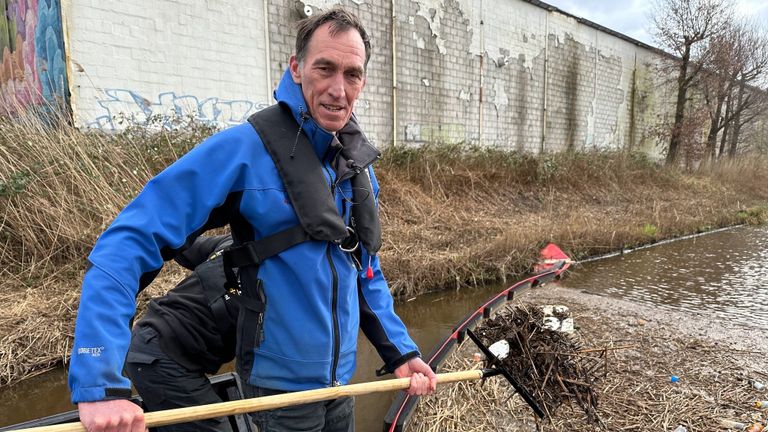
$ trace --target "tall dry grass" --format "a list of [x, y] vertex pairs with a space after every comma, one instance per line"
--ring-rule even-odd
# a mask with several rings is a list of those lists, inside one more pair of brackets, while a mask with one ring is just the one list
[[[764, 160], [737, 161], [687, 173], [661, 167], [641, 155], [611, 152], [529, 155], [468, 146], [430, 145], [420, 149], [388, 148], [378, 166], [385, 245], [380, 254], [395, 297], [405, 298], [440, 289], [465, 287], [510, 278], [527, 271], [541, 245], [553, 240], [577, 258], [748, 220], [758, 221], [766, 212], [768, 190], [755, 185], [768, 184], [768, 163]], [[78, 130], [61, 121], [44, 121], [30, 115], [9, 119], [0, 117], [0, 283], [0, 386], [66, 360], [69, 350], [81, 279], [90, 247], [101, 232], [150, 177], [214, 131], [205, 125], [180, 123], [175, 130], [131, 128], [119, 133]], [[171, 287], [181, 273], [165, 273], [149, 292], [155, 294]]]
[[194, 124], [171, 131], [148, 132], [136, 127], [117, 134], [78, 130], [57, 119], [48, 117], [44, 120], [34, 114], [24, 114], [13, 118], [0, 118], [0, 283], [0, 379], [0, 385], [63, 361], [68, 354], [82, 273], [86, 265], [86, 257], [96, 238], [129, 200], [134, 197], [149, 178], [213, 131], [209, 127]]
[[440, 145], [417, 149], [391, 148], [386, 151], [379, 169], [380, 182], [385, 185], [381, 199], [387, 235], [383, 258], [396, 295], [410, 297], [430, 290], [462, 287], [515, 276], [527, 271], [536, 257], [539, 247], [549, 241], [557, 243], [577, 259], [742, 222], [760, 220], [759, 215], [768, 214], [768, 160], [757, 158], [722, 163], [694, 172], [685, 172], [660, 165], [639, 154], [620, 152], [565, 153], [536, 156], [475, 147]]

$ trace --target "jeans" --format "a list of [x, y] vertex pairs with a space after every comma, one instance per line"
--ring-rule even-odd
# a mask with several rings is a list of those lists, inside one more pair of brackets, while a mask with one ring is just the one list
[[[259, 432], [354, 432], [355, 428], [354, 417], [354, 397], [343, 397], [337, 399], [292, 406], [266, 411], [256, 412], [251, 414], [253, 422], [257, 425]], [[286, 392], [247, 385], [243, 384], [246, 397], [257, 397], [281, 394]]]

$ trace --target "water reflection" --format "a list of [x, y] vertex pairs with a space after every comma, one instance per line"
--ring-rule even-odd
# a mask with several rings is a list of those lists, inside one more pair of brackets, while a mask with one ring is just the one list
[[0, 427], [44, 416], [51, 415], [71, 410], [76, 407], [71, 404], [67, 388], [65, 372], [62, 368], [25, 380], [17, 384], [0, 389]]
[[768, 317], [768, 227], [745, 227], [699, 237], [686, 241], [676, 242], [578, 266], [564, 282], [565, 286], [621, 297], [647, 304], [688, 311], [709, 311], [714, 317], [726, 319], [735, 324], [755, 328], [759, 323], [761, 331]]

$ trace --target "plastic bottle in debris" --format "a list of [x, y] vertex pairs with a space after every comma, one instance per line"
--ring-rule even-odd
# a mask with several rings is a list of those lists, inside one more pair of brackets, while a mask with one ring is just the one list
[[746, 423], [724, 419], [720, 419], [720, 426], [727, 429], [744, 431], [747, 432], [763, 432], [766, 428], [760, 423]]
[[682, 425], [678, 425], [677, 428], [675, 428], [673, 432], [687, 432], [687, 428], [686, 427]]
[[754, 380], [748, 380], [749, 384], [751, 384], [754, 389], [759, 391], [763, 391], [765, 388], [765, 384], [764, 384], [761, 382]]
[[759, 399], [759, 401], [755, 401], [755, 408], [762, 409], [768, 409], [768, 400], [764, 400], [760, 401]]
[[719, 422], [721, 427], [734, 430], [745, 430], [747, 426], [747, 424], [740, 422], [730, 420], [726, 419], [721, 419]]

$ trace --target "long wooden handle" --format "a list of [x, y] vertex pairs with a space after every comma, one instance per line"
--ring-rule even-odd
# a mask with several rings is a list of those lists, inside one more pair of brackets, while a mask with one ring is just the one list
[[[145, 420], [147, 427], [155, 427], [213, 418], [247, 413], [268, 410], [295, 405], [352, 396], [406, 389], [410, 386], [410, 378], [400, 378], [333, 387], [239, 400], [145, 413]], [[468, 370], [456, 372], [437, 374], [438, 383], [449, 383], [479, 379], [483, 377], [483, 370]], [[82, 423], [77, 422], [48, 426], [20, 429], [17, 431], [52, 432], [87, 432]]]

